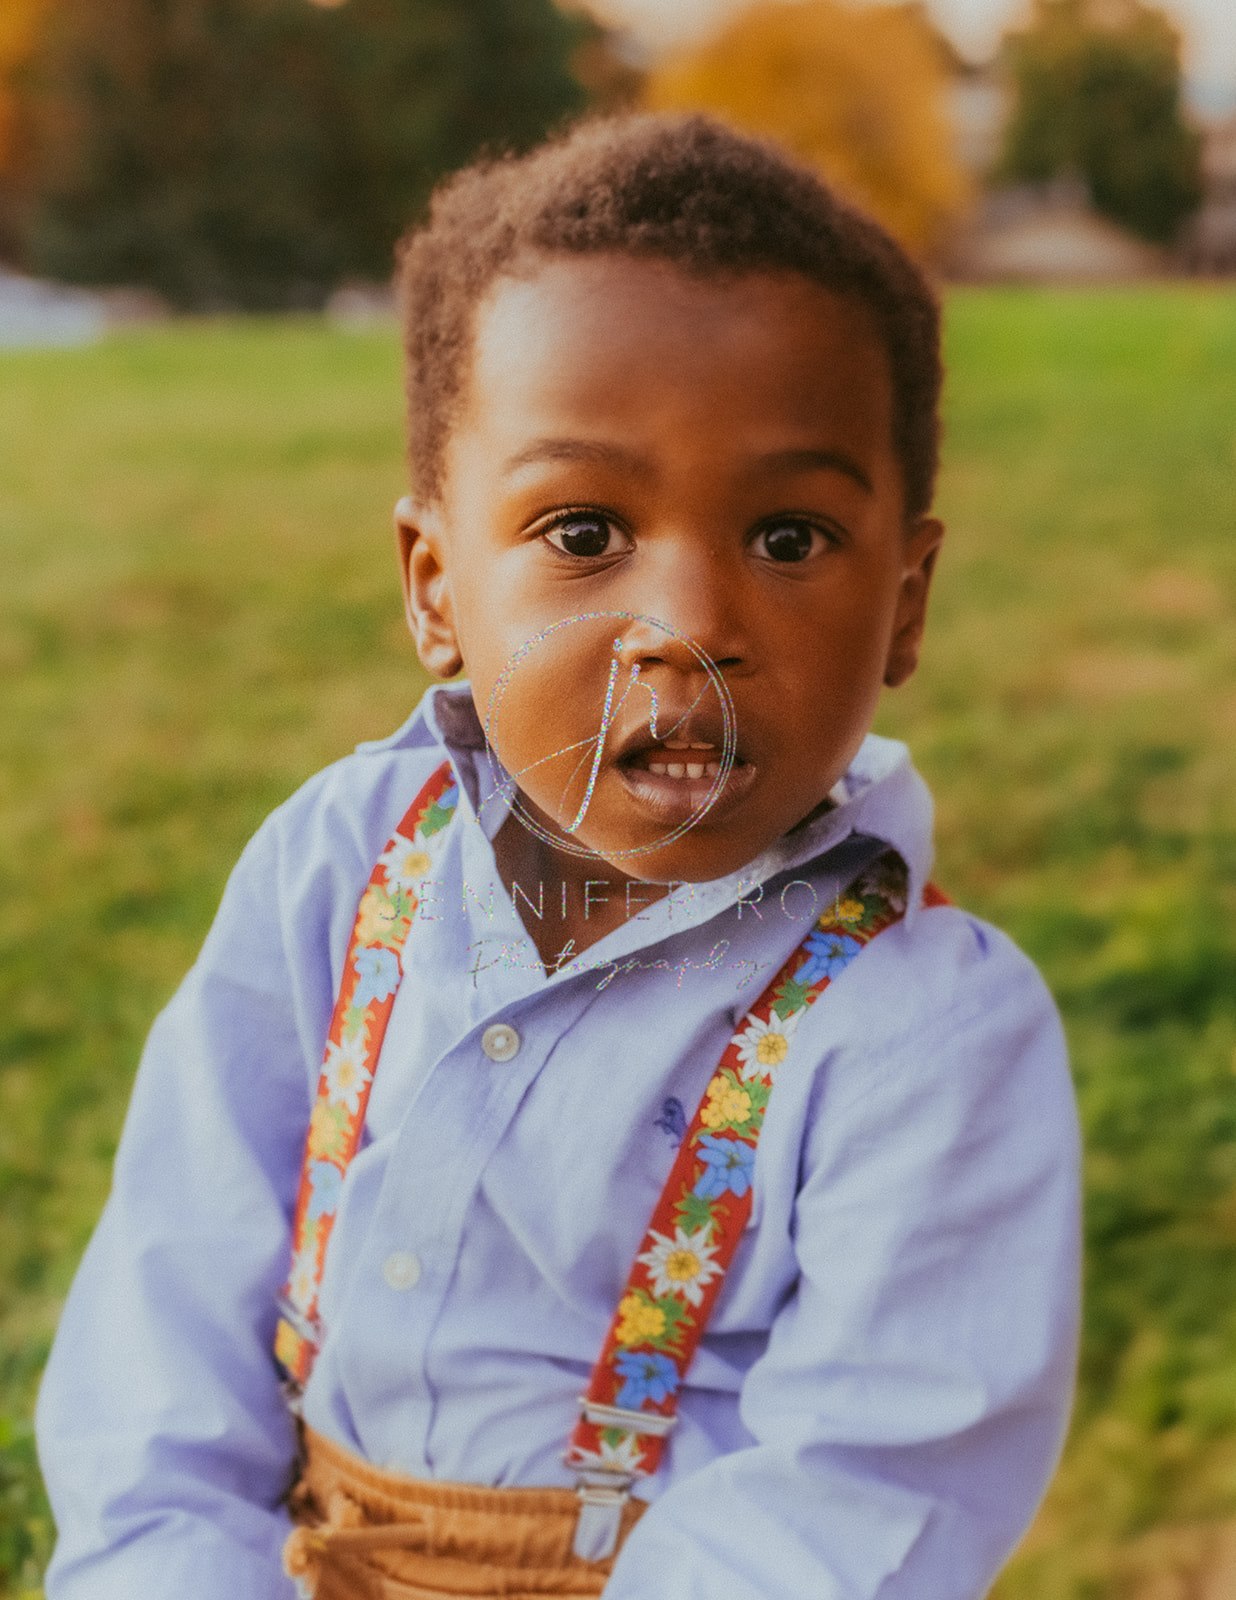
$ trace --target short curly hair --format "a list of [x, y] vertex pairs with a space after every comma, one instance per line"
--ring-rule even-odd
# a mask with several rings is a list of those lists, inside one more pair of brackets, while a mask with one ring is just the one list
[[815, 174], [769, 142], [737, 133], [712, 117], [696, 114], [626, 113], [586, 118], [525, 154], [487, 157], [447, 178], [434, 192], [426, 221], [404, 237], [398, 249], [398, 291], [405, 343], [410, 465], [414, 491], [428, 504], [442, 496], [445, 451], [465, 390], [475, 311], [495, 280], [541, 258], [617, 251], [666, 261], [703, 276], [787, 269], [868, 306], [889, 352], [894, 396], [894, 445], [903, 474], [907, 517], [918, 516], [930, 507], [939, 457], [940, 306], [922, 271], [878, 224], [837, 197]]

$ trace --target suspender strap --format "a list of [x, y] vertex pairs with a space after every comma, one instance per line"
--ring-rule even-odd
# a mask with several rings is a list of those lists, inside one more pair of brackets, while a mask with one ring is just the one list
[[291, 1269], [280, 1303], [274, 1350], [290, 1401], [295, 1404], [309, 1376], [319, 1345], [318, 1299], [327, 1245], [334, 1223], [343, 1177], [359, 1144], [374, 1075], [402, 971], [402, 950], [418, 907], [417, 886], [433, 872], [445, 828], [454, 814], [459, 795], [449, 762], [444, 762], [431, 776], [404, 815], [376, 865], [360, 901], [329, 1032], [308, 1133], [293, 1224]]
[[731, 1037], [692, 1120], [636, 1256], [586, 1393], [565, 1459], [577, 1471], [582, 1507], [575, 1553], [595, 1560], [609, 1553], [623, 1499], [635, 1477], [655, 1472], [675, 1417], [679, 1392], [751, 1213], [754, 1162], [767, 1104], [778, 1074], [791, 1069], [796, 1029], [803, 1015], [869, 941], [904, 915], [908, 872], [900, 855], [890, 850], [879, 855], [819, 919], [772, 980]]

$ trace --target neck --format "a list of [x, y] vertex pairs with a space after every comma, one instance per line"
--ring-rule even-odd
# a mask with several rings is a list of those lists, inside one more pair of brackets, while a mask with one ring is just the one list
[[547, 969], [551, 971], [595, 943], [647, 905], [667, 895], [669, 887], [632, 878], [599, 857], [578, 855], [557, 849], [533, 833], [514, 815], [507, 816], [493, 843], [500, 876]]

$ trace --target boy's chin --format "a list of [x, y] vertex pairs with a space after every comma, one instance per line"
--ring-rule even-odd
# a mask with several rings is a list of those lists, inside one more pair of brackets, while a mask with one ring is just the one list
[[594, 846], [601, 861], [628, 878], [652, 884], [703, 883], [723, 878], [746, 867], [760, 855], [772, 841], [761, 839], [753, 842], [737, 837], [708, 837], [702, 832], [691, 830], [674, 841], [643, 850], [627, 848], [608, 853], [599, 844]]

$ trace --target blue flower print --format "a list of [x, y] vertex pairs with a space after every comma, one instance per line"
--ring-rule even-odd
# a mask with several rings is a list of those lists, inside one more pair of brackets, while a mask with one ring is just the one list
[[849, 935], [815, 931], [805, 940], [805, 947], [810, 954], [794, 975], [796, 983], [810, 986], [826, 977], [831, 979], [844, 969], [862, 947], [862, 943]]
[[624, 1351], [615, 1356], [614, 1367], [625, 1380], [617, 1394], [615, 1403], [621, 1408], [638, 1409], [647, 1399], [659, 1404], [675, 1393], [679, 1384], [679, 1374], [673, 1359], [661, 1353]]
[[337, 1209], [344, 1174], [333, 1163], [319, 1160], [311, 1163], [309, 1169], [311, 1195], [307, 1211], [307, 1219], [312, 1222], [325, 1215], [333, 1215]]
[[352, 1004], [363, 1007], [374, 1001], [384, 1000], [396, 991], [400, 980], [400, 967], [397, 954], [393, 950], [380, 947], [367, 947], [359, 950], [355, 958], [358, 980]]
[[741, 1198], [751, 1186], [756, 1153], [755, 1146], [738, 1139], [705, 1133], [699, 1140], [699, 1153], [706, 1166], [695, 1184], [694, 1193], [702, 1198], [716, 1198], [729, 1191]]

